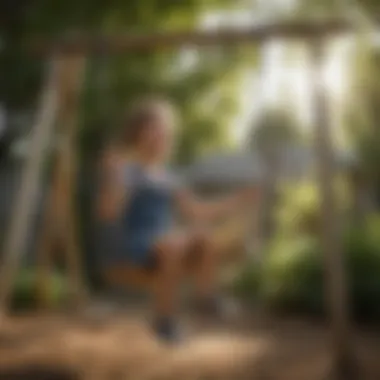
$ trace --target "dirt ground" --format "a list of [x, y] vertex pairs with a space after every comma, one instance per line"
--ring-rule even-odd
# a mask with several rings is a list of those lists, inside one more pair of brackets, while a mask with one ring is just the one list
[[[318, 380], [327, 378], [330, 360], [327, 329], [314, 323], [290, 319], [276, 319], [257, 312], [246, 313], [235, 321], [225, 324], [197, 320], [194, 316], [184, 318], [184, 324], [189, 328], [187, 341], [176, 347], [166, 347], [159, 344], [150, 333], [147, 322], [147, 312], [140, 310], [124, 310], [99, 319], [58, 315], [32, 315], [14, 316], [3, 321], [0, 334], [0, 380], [83, 380], [242, 380], [246, 379], [269, 380]], [[380, 380], [380, 333], [373, 331], [361, 331], [355, 334], [355, 345], [362, 372], [359, 379]]]

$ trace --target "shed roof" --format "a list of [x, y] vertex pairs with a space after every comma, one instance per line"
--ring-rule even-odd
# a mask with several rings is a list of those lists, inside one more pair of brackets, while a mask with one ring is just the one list
[[[223, 153], [219, 152], [202, 158], [197, 161], [184, 170], [182, 173], [192, 184], [201, 184], [256, 183], [261, 182], [267, 169], [264, 161], [257, 152], [252, 152], [245, 150]], [[306, 147], [294, 146], [285, 148], [281, 155], [279, 174], [281, 179], [298, 179], [303, 178], [313, 173], [316, 162], [316, 158], [312, 149]], [[352, 163], [352, 156], [345, 152], [338, 152], [336, 163], [339, 167], [346, 167]]]

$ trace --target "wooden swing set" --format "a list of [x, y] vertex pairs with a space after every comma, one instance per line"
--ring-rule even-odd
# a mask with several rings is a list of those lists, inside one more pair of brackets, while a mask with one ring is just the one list
[[[81, 254], [79, 246], [73, 193], [76, 186], [77, 155], [75, 149], [76, 130], [81, 90], [87, 53], [115, 54], [133, 50], [140, 51], [188, 46], [229, 45], [247, 43], [263, 44], [274, 39], [291, 39], [306, 40], [311, 48], [311, 61], [317, 74], [313, 95], [315, 115], [315, 138], [319, 164], [319, 183], [323, 200], [322, 211], [324, 252], [326, 260], [326, 286], [333, 327], [336, 352], [342, 353], [347, 345], [348, 326], [346, 294], [341, 250], [339, 244], [332, 181], [332, 147], [328, 129], [330, 121], [325, 91], [317, 81], [324, 63], [324, 43], [326, 39], [353, 31], [351, 24], [343, 19], [313, 22], [295, 22], [258, 26], [243, 30], [221, 30], [210, 32], [194, 32], [96, 38], [77, 35], [57, 41], [36, 40], [30, 42], [31, 53], [50, 57], [46, 78], [36, 122], [32, 132], [30, 149], [19, 191], [16, 198], [3, 254], [3, 261], [0, 271], [0, 312], [5, 312], [25, 248], [27, 234], [32, 222], [32, 217], [38, 194], [42, 170], [51, 138], [56, 127], [60, 137], [59, 144], [56, 154], [56, 165], [47, 203], [38, 253], [38, 274], [40, 298], [44, 298], [48, 283], [54, 245], [59, 241], [64, 249], [70, 281], [71, 298], [76, 305], [83, 305], [86, 298], [86, 288], [82, 277]], [[151, 277], [136, 275], [131, 269], [130, 278], [134, 277], [141, 285], [149, 283]]]

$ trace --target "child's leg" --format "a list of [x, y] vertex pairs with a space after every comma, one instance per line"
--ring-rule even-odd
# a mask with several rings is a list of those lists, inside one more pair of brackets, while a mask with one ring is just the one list
[[183, 263], [184, 249], [182, 241], [179, 236], [174, 235], [172, 236], [168, 236], [162, 239], [156, 244], [155, 253], [158, 267], [155, 288], [155, 308], [157, 313], [162, 316], [172, 316], [175, 311], [176, 305], [176, 297], [178, 296], [179, 284], [183, 270]]
[[235, 307], [225, 300], [219, 293], [217, 281], [218, 270], [221, 259], [221, 254], [218, 250], [216, 245], [212, 239], [212, 235], [202, 234], [198, 234], [193, 237], [190, 252], [189, 250], [190, 259], [194, 259], [193, 263], [195, 264], [195, 280], [198, 299], [198, 309], [203, 313], [213, 316], [224, 318], [228, 318], [233, 317], [236, 313]]
[[171, 235], [160, 240], [156, 245], [155, 252], [158, 266], [154, 294], [155, 311], [157, 315], [155, 328], [157, 333], [163, 338], [170, 341], [178, 339], [178, 331], [176, 327], [175, 315], [177, 311], [178, 299], [177, 299], [180, 287], [180, 281], [182, 277], [184, 268], [184, 257], [185, 249], [184, 240], [178, 235]]
[[211, 238], [207, 234], [203, 233], [202, 234], [198, 233], [193, 236], [191, 240], [189, 255], [195, 255], [195, 274], [194, 272], [196, 289], [198, 294], [202, 298], [210, 298], [217, 290], [217, 271], [219, 263], [219, 256], [216, 247]]

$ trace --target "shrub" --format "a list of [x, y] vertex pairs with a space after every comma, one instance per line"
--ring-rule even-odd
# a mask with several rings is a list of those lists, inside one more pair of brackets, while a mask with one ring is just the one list
[[259, 296], [259, 290], [261, 282], [261, 271], [256, 263], [250, 263], [245, 265], [241, 272], [240, 272], [233, 285], [233, 290], [236, 294], [248, 299]]
[[[296, 239], [282, 238], [272, 244], [265, 258], [260, 274], [257, 273], [258, 269], [246, 269], [238, 281], [241, 286], [236, 288], [242, 296], [260, 297], [267, 306], [277, 311], [306, 312], [315, 315], [323, 315], [324, 305], [324, 271], [323, 267], [324, 259], [317, 239], [312, 237], [303, 237]], [[360, 229], [349, 229], [344, 236], [344, 249], [349, 286], [354, 315], [358, 318], [380, 318], [380, 218], [374, 218]]]
[[318, 226], [318, 211], [320, 206], [318, 192], [315, 186], [309, 185], [302, 185], [304, 186], [293, 187], [285, 187], [282, 192], [280, 207], [277, 212], [277, 217], [278, 231], [284, 235], [289, 235], [303, 233], [313, 233]]
[[380, 219], [376, 218], [369, 221], [367, 226], [361, 229], [350, 231], [345, 238], [345, 252], [347, 256], [348, 278], [350, 286], [350, 294], [353, 300], [354, 312], [359, 318], [371, 316], [375, 318], [380, 317], [380, 224]]
[[[13, 291], [11, 303], [12, 303], [11, 307], [15, 310], [24, 310], [33, 308], [37, 306], [36, 292], [37, 293], [36, 287], [37, 281], [36, 272], [30, 269], [26, 269], [21, 272], [17, 278]], [[67, 293], [67, 286], [63, 277], [56, 273], [51, 276], [47, 295], [48, 297], [48, 306], [53, 308], [58, 306], [66, 299]]]
[[[320, 204], [319, 190], [313, 183], [305, 182], [296, 186], [292, 185], [284, 186], [281, 190], [281, 201], [277, 213], [277, 230], [281, 236], [297, 236], [300, 234], [307, 234], [314, 235], [319, 231], [320, 223], [319, 213], [321, 205]], [[339, 203], [339, 209], [343, 212], [348, 211], [350, 200], [347, 188], [342, 181], [336, 181], [336, 189], [339, 195], [338, 199]]]
[[279, 241], [274, 244], [268, 253], [267, 258], [263, 265], [260, 290], [261, 296], [266, 303], [271, 307], [277, 310], [284, 310], [309, 311], [317, 314], [321, 309], [323, 300], [321, 287], [323, 275], [322, 270], [322, 262], [317, 243], [311, 238], [303, 238], [298, 240], [288, 241]]

